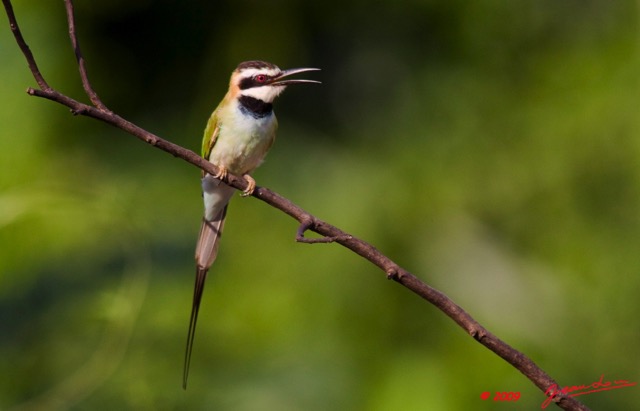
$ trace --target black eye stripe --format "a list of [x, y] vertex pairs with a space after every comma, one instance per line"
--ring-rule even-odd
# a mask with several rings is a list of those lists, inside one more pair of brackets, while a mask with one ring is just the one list
[[[267, 81], [259, 82], [253, 77], [248, 77], [250, 78], [245, 78], [241, 80], [239, 84], [239, 89], [244, 90], [255, 87], [264, 86]], [[265, 75], [265, 76], [267, 80], [271, 77]]]

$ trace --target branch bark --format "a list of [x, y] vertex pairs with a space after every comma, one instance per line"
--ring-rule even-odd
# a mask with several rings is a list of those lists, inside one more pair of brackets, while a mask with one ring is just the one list
[[[252, 196], [287, 214], [299, 222], [299, 227], [296, 233], [296, 241], [306, 243], [337, 243], [366, 259], [386, 273], [387, 277], [402, 285], [435, 306], [454, 321], [477, 341], [502, 358], [527, 377], [546, 395], [550, 387], [561, 386], [529, 358], [488, 331], [463, 309], [444, 294], [426, 284], [379, 251], [372, 245], [314, 216], [289, 200], [264, 187], [257, 187]], [[219, 168], [194, 152], [163, 139], [145, 130], [114, 113], [103, 104], [89, 82], [86, 68], [77, 37], [73, 5], [73, 0], [65, 0], [70, 40], [77, 59], [79, 72], [83, 87], [92, 105], [86, 104], [60, 93], [48, 85], [38, 68], [35, 59], [21, 33], [10, 0], [2, 0], [8, 17], [11, 30], [25, 58], [39, 88], [27, 88], [27, 94], [47, 99], [68, 107], [74, 115], [81, 115], [96, 119], [118, 128], [153, 146], [185, 161], [210, 174], [216, 174]], [[552, 399], [561, 409], [588, 411], [587, 407], [568, 394], [556, 393]], [[245, 190], [247, 183], [243, 178], [229, 174], [223, 181], [238, 190]], [[307, 238], [303, 236], [309, 230], [321, 235], [321, 238]]]

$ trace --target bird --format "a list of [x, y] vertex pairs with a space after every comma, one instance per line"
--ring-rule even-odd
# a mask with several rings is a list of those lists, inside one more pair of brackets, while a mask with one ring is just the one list
[[306, 83], [321, 83], [314, 80], [288, 79], [289, 76], [300, 73], [321, 70], [316, 68], [299, 68], [284, 70], [273, 64], [263, 61], [253, 60], [240, 63], [231, 75], [227, 93], [209, 118], [204, 134], [202, 145], [202, 157], [217, 166], [219, 171], [213, 175], [203, 172], [201, 180], [204, 204], [204, 214], [195, 253], [196, 267], [196, 276], [184, 363], [183, 388], [186, 389], [199, 309], [207, 274], [218, 254], [219, 243], [223, 229], [228, 205], [235, 189], [222, 181], [229, 173], [243, 177], [248, 185], [240, 195], [249, 197], [255, 189], [256, 183], [251, 174], [262, 162], [274, 142], [278, 125], [273, 109], [273, 102], [285, 89], [288, 85]]

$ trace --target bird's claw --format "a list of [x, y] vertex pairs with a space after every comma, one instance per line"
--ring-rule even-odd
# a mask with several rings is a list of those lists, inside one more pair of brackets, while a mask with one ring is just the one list
[[243, 177], [247, 183], [247, 186], [243, 191], [241, 195], [242, 197], [246, 197], [252, 195], [256, 187], [256, 181], [249, 175], [244, 173]]
[[228, 170], [227, 168], [223, 166], [219, 166], [218, 168], [218, 172], [212, 176], [216, 178], [217, 179], [222, 180], [226, 179], [228, 174]]

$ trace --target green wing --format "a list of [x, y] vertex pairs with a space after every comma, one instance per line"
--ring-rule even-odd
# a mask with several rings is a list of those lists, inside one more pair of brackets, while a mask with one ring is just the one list
[[204, 133], [202, 144], [202, 149], [201, 153], [203, 158], [208, 159], [212, 149], [219, 135], [220, 128], [220, 124], [218, 114], [219, 106], [212, 114], [209, 119]]

